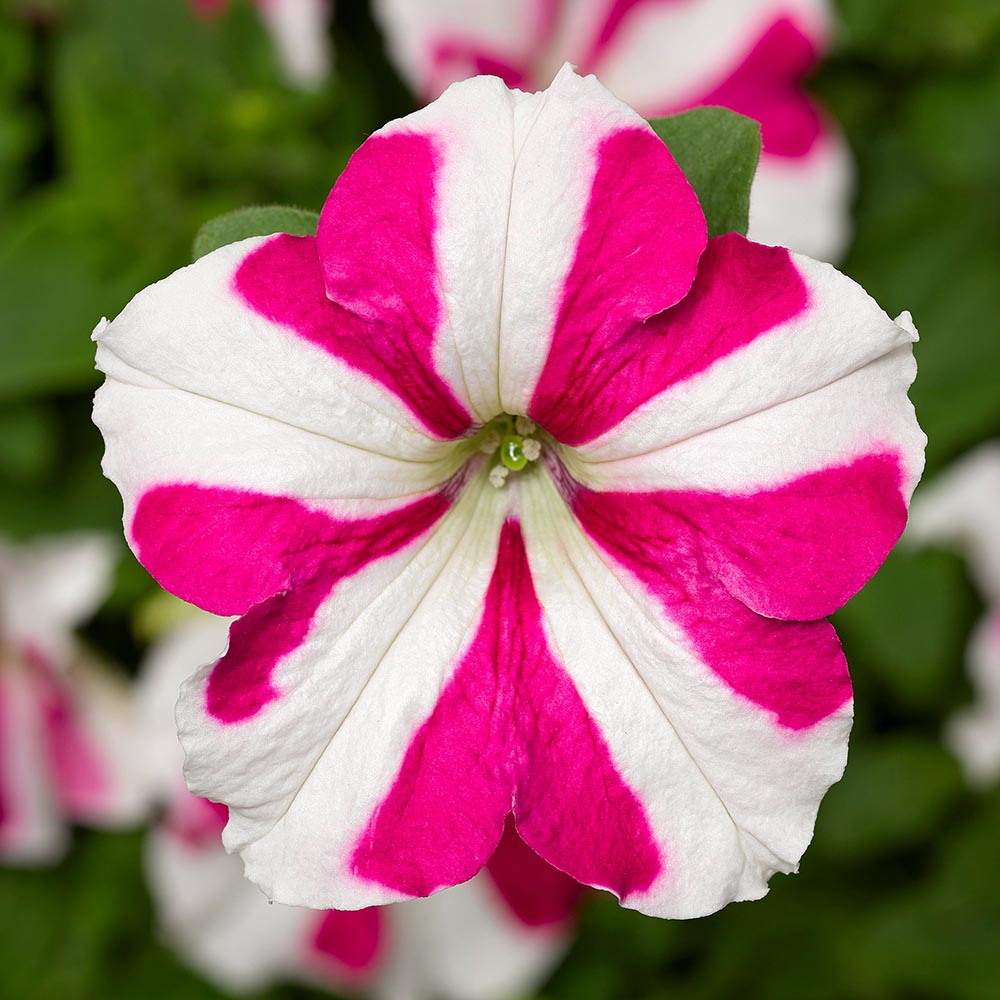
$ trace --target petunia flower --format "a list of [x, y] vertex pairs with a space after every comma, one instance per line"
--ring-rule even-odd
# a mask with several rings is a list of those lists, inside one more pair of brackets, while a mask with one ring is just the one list
[[842, 135], [804, 89], [803, 79], [815, 68], [830, 41], [830, 14], [827, 0], [558, 0], [544, 3], [500, 0], [379, 0], [374, 5], [385, 31], [391, 56], [415, 91], [427, 99], [438, 96], [450, 83], [480, 73], [499, 75], [510, 86], [528, 90], [544, 88], [566, 59], [578, 66], [581, 73], [593, 73], [620, 98], [649, 119], [704, 105], [722, 105], [761, 122], [763, 151], [751, 196], [750, 238], [789, 247], [828, 261], [840, 257], [849, 237], [848, 203], [852, 185], [852, 164]]
[[69, 821], [106, 826], [138, 822], [146, 807], [132, 774], [133, 762], [126, 750], [134, 736], [130, 697], [123, 682], [82, 653], [72, 637], [72, 628], [92, 613], [108, 591], [112, 561], [110, 544], [101, 536], [83, 535], [37, 540], [21, 545], [0, 538], [0, 862], [8, 864], [40, 864], [58, 860], [67, 846]]
[[764, 894], [773, 871], [794, 871], [811, 834], [820, 797], [843, 770], [853, 705], [847, 667], [833, 628], [823, 620], [870, 578], [901, 531], [925, 442], [905, 393], [914, 375], [912, 326], [892, 322], [861, 288], [829, 266], [730, 234], [709, 240], [696, 195], [651, 127], [599, 84], [565, 69], [546, 93], [522, 94], [484, 76], [455, 86], [428, 108], [386, 126], [360, 146], [326, 201], [316, 238], [279, 235], [230, 244], [140, 293], [115, 321], [96, 330], [98, 367], [108, 375], [94, 409], [107, 443], [105, 470], [124, 495], [126, 533], [138, 557], [167, 590], [216, 614], [237, 616], [226, 655], [186, 684], [177, 710], [190, 789], [230, 806], [224, 841], [272, 899], [317, 907], [358, 908], [431, 893], [471, 878], [494, 852], [511, 812], [522, 840], [555, 867], [652, 915], [692, 916]]
[[147, 842], [147, 872], [164, 931], [183, 957], [222, 988], [235, 993], [256, 990], [278, 980], [297, 980], [338, 989], [359, 990], [387, 1000], [495, 1000], [526, 995], [534, 990], [565, 950], [580, 888], [529, 851], [509, 828], [485, 872], [466, 884], [424, 900], [353, 911], [317, 911], [274, 905], [242, 876], [242, 865], [222, 848], [221, 833], [227, 817], [225, 808], [189, 794], [181, 781], [181, 755], [172, 718], [179, 685], [195, 665], [213, 660], [225, 649], [228, 621], [195, 612], [152, 649], [139, 684], [150, 787], [168, 808]]
[[[305, 90], [315, 89], [329, 76], [332, 60], [328, 34], [333, 9], [332, 0], [252, 0], [265, 27], [271, 36], [287, 81], [293, 86]], [[195, 10], [206, 16], [216, 15], [227, 6], [230, 0], [190, 0]]]
[[920, 492], [914, 503], [912, 525], [907, 534], [911, 541], [946, 545], [961, 550], [969, 563], [973, 579], [977, 583], [989, 608], [970, 638], [966, 656], [970, 678], [976, 698], [973, 704], [954, 713], [945, 726], [945, 740], [961, 763], [969, 783], [985, 789], [1000, 780], [1000, 442], [988, 442], [966, 455]]

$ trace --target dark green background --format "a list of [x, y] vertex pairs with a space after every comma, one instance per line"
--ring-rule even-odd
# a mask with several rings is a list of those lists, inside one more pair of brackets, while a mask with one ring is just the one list
[[[193, 236], [205, 219], [247, 204], [280, 202], [318, 209], [351, 151], [382, 122], [412, 110], [411, 99], [386, 62], [364, 4], [342, 0], [335, 24], [337, 77], [317, 95], [296, 94], [283, 86], [269, 45], [248, 5], [237, 2], [218, 26], [194, 22], [183, 0], [21, 0], [0, 10], [0, 528], [19, 535], [77, 527], [120, 528], [119, 498], [99, 474], [100, 439], [89, 423], [90, 395], [98, 383], [88, 334], [102, 315], [113, 316], [135, 291], [189, 260]], [[1000, 996], [1000, 794], [970, 793], [940, 741], [942, 719], [971, 696], [962, 665], [965, 636], [982, 609], [958, 558], [942, 552], [898, 552], [868, 588], [837, 617], [857, 688], [857, 719], [846, 778], [826, 799], [800, 876], [774, 878], [770, 897], [693, 922], [661, 922], [640, 916], [595, 893], [583, 912], [578, 943], [543, 994], [546, 998], [830, 998], [994, 1000]], [[843, 266], [892, 314], [910, 309], [922, 334], [914, 399], [928, 438], [928, 476], [978, 441], [1000, 435], [1000, 8], [995, 0], [842, 0], [839, 46], [812, 84], [846, 131], [858, 162], [857, 239]], [[81, 833], [66, 863], [38, 873], [0, 871], [0, 998], [215, 997], [156, 943], [141, 871], [141, 836]], [[128, 627], [135, 602], [152, 589], [148, 579], [125, 553], [112, 602], [86, 629], [89, 641], [133, 668], [140, 650]], [[308, 997], [309, 991], [287, 987], [271, 997]]]

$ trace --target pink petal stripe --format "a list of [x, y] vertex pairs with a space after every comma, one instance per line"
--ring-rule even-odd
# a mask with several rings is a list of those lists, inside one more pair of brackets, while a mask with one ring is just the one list
[[207, 686], [207, 711], [221, 722], [235, 722], [250, 717], [279, 695], [269, 681], [276, 663], [306, 640], [316, 610], [338, 582], [373, 561], [396, 552], [429, 530], [450, 506], [450, 494], [443, 490], [380, 516], [356, 520], [338, 520], [291, 498], [189, 484], [155, 486], [140, 498], [130, 530], [139, 559], [165, 589], [216, 614], [245, 616], [231, 627], [229, 649], [212, 671]]
[[502, 837], [494, 853], [486, 865], [486, 870], [499, 893], [515, 917], [527, 927], [541, 927], [564, 923], [574, 915], [584, 888], [572, 878], [550, 865], [526, 845], [516, 831], [513, 815], [508, 815]]
[[692, 377], [782, 323], [802, 313], [808, 306], [808, 291], [787, 250], [755, 244], [736, 234], [728, 234], [709, 240], [692, 287], [679, 305], [603, 340], [579, 341], [580, 354], [564, 346], [561, 353], [553, 350], [530, 408], [532, 417], [565, 444], [580, 445], [609, 430], [639, 406], [676, 383]]
[[[785, 487], [746, 497], [688, 493], [628, 494], [579, 491], [573, 501], [574, 512], [589, 535], [616, 562], [642, 582], [663, 608], [667, 618], [683, 628], [700, 659], [736, 692], [775, 714], [780, 725], [796, 730], [812, 726], [838, 709], [851, 697], [850, 677], [836, 633], [826, 621], [780, 621], [758, 615], [739, 599], [745, 595], [773, 610], [811, 610], [840, 603], [863, 584], [887, 553], [896, 532], [893, 502], [880, 492], [898, 481], [898, 468], [887, 456], [868, 456], [848, 466], [808, 475]], [[883, 520], [868, 536], [866, 517]]]
[[623, 365], [629, 369], [620, 380], [622, 386], [641, 376], [646, 347], [636, 329], [639, 323], [682, 300], [692, 286], [706, 242], [706, 223], [693, 191], [659, 137], [645, 129], [623, 129], [604, 137], [595, 153], [598, 164], [575, 257], [563, 288], [549, 353], [529, 408], [531, 417], [562, 441], [575, 444], [589, 439], [620, 420], [640, 402], [645, 380], [617, 405], [609, 397], [601, 400], [605, 405], [592, 414], [593, 397], [601, 394]]
[[11, 702], [10, 695], [7, 690], [8, 684], [2, 673], [6, 665], [0, 662], [0, 846], [3, 840], [4, 827], [13, 823], [15, 815], [11, 799], [9, 785], [13, 776], [10, 774], [11, 748], [10, 743], [12, 734], [10, 723]]
[[614, 40], [627, 17], [635, 8], [657, 4], [677, 4], [683, 0], [607, 0], [605, 13], [591, 47], [586, 56], [580, 59], [580, 73], [589, 73], [599, 62]]
[[496, 565], [478, 631], [432, 713], [413, 738], [392, 789], [374, 813], [354, 852], [351, 866], [356, 875], [418, 897], [474, 876], [498, 847], [507, 814], [513, 809], [518, 831], [532, 849], [578, 881], [611, 889], [622, 898], [649, 887], [662, 869], [662, 861], [640, 801], [619, 776], [603, 738], [570, 679], [548, 648], [519, 525], [510, 521], [503, 528]]
[[162, 821], [164, 829], [172, 836], [191, 848], [221, 847], [221, 836], [228, 819], [228, 810], [226, 805], [192, 795], [184, 786], [180, 785], [176, 791]]
[[433, 43], [430, 54], [431, 76], [427, 96], [428, 101], [439, 95], [446, 86], [452, 82], [473, 76], [486, 75], [499, 77], [509, 89], [533, 90], [529, 67], [516, 65], [500, 54], [487, 50], [479, 41], [448, 38]]
[[365, 978], [373, 972], [378, 964], [383, 948], [384, 922], [381, 908], [371, 907], [355, 911], [328, 910], [320, 914], [314, 931], [309, 941], [310, 957], [326, 962], [332, 961], [342, 974], [346, 972], [352, 979]]
[[52, 779], [57, 800], [68, 817], [76, 819], [94, 818], [107, 800], [109, 789], [109, 776], [98, 749], [84, 731], [77, 707], [63, 679], [57, 675], [44, 656], [36, 650], [29, 650], [26, 655], [36, 696], [44, 742], [44, 753]]
[[802, 158], [810, 153], [824, 130], [823, 116], [804, 88], [804, 79], [818, 65], [820, 54], [817, 45], [791, 20], [786, 17], [777, 20], [763, 33], [732, 73], [706, 93], [689, 97], [685, 101], [659, 109], [654, 116], [673, 114], [696, 105], [726, 107], [760, 122], [764, 154], [789, 158]]
[[903, 473], [899, 457], [888, 452], [861, 456], [849, 463], [805, 475], [778, 488], [744, 496], [693, 492], [644, 496], [642, 518], [659, 517], [658, 511], [668, 509], [697, 527], [701, 533], [707, 565], [731, 594], [760, 614], [775, 618], [807, 620], [829, 616], [851, 598], [876, 572], [904, 529], [908, 511], [902, 492]]
[[396, 391], [428, 428], [443, 437], [455, 437], [469, 428], [472, 419], [434, 369], [433, 348], [445, 316], [435, 244], [438, 222], [438, 183], [442, 153], [432, 136], [410, 133], [372, 136], [356, 151], [328, 197], [321, 214], [318, 230], [319, 257], [327, 296], [342, 309], [335, 311], [339, 319], [346, 309], [358, 319], [337, 342], [339, 355]]
[[[336, 254], [354, 260], [352, 253], [340, 249], [342, 240], [361, 240], [351, 251], [369, 253], [366, 271], [359, 262], [360, 285], [370, 296], [362, 305], [343, 292], [339, 304], [328, 297], [317, 251], [317, 238], [279, 234], [261, 245], [242, 262], [233, 279], [234, 291], [249, 308], [319, 347], [396, 394], [429, 431], [442, 438], [457, 437], [469, 427], [471, 419], [433, 368], [432, 352], [439, 311], [433, 260], [421, 263], [418, 250], [431, 252], [430, 248], [415, 249], [409, 262], [391, 259], [389, 241], [365, 240], [337, 217], [319, 225], [327, 234], [323, 245], [337, 263]], [[391, 288], [389, 275], [394, 267], [405, 275], [398, 289]], [[396, 233], [401, 243], [420, 234]], [[392, 295], [413, 297], [387, 303]], [[406, 165], [396, 163], [396, 169], [405, 171]], [[398, 259], [403, 251], [395, 248]]]

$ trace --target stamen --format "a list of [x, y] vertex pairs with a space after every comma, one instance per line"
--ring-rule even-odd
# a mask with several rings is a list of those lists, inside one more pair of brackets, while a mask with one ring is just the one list
[[491, 455], [500, 447], [501, 441], [501, 436], [496, 429], [490, 429], [485, 434], [480, 445], [480, 451], [486, 455]]
[[502, 465], [497, 465], [491, 471], [489, 475], [489, 481], [492, 486], [498, 489], [503, 487], [509, 474], [510, 470]]
[[[542, 451], [544, 435], [529, 418], [501, 413], [482, 429], [478, 438], [478, 450], [486, 456], [496, 456], [499, 460], [489, 471], [489, 481], [496, 488], [502, 488], [512, 472], [518, 472], [539, 459]], [[541, 436], [535, 437], [528, 436], [537, 432]]]

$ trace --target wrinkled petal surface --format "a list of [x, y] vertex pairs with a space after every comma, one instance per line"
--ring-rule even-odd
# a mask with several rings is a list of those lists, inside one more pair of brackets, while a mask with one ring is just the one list
[[[924, 442], [905, 394], [914, 374], [908, 317], [892, 322], [857, 286], [828, 266], [731, 235], [709, 240], [695, 195], [650, 127], [596, 83], [563, 68], [548, 91], [528, 96], [487, 77], [454, 86], [436, 103], [375, 133], [359, 150], [328, 197], [316, 239], [277, 236], [228, 246], [145, 291], [95, 337], [107, 379], [95, 411], [109, 444], [105, 467], [124, 493], [126, 534], [140, 559], [166, 588], [216, 614], [235, 615], [226, 652], [185, 682], [177, 712], [190, 789], [229, 808], [223, 840], [271, 900], [350, 911], [436, 893], [488, 870], [502, 904], [525, 926], [557, 927], [572, 907], [573, 880], [612, 891], [627, 904], [660, 916], [696, 916], [765, 893], [772, 872], [796, 870], [824, 791], [843, 769], [852, 707], [849, 677], [836, 634], [824, 620], [875, 572], [902, 529]], [[479, 431], [502, 412], [536, 421], [538, 457], [495, 489]], [[517, 854], [558, 868], [533, 877], [544, 898], [525, 898]]]

